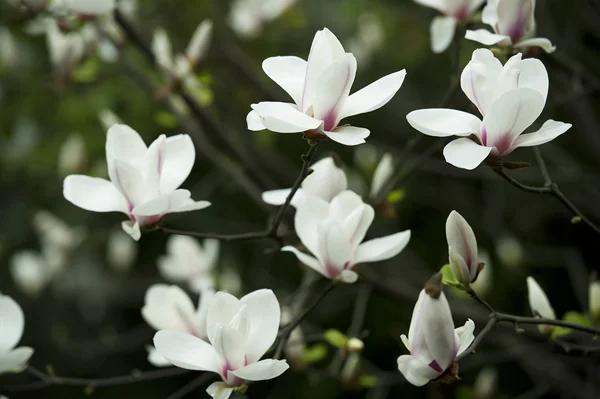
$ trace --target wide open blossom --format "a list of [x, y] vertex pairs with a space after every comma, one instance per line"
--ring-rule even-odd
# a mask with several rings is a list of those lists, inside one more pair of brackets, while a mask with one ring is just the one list
[[272, 345], [277, 337], [280, 321], [280, 306], [273, 292], [267, 288], [253, 292], [239, 299], [227, 293], [217, 292], [209, 304], [206, 321], [208, 337], [207, 342], [191, 334], [172, 330], [161, 330], [155, 334], [154, 343], [158, 352], [175, 366], [190, 370], [211, 371], [220, 375], [223, 382], [215, 382], [208, 387], [207, 392], [214, 398], [227, 399], [236, 388], [243, 385], [248, 381], [259, 381], [275, 378], [290, 368], [285, 360], [260, 359]]
[[[145, 297], [145, 304], [141, 311], [144, 320], [155, 330], [170, 330], [181, 331], [207, 341], [208, 335], [206, 326], [208, 306], [214, 294], [213, 290], [204, 290], [201, 295], [199, 304], [197, 310], [188, 295], [178, 287], [173, 285], [156, 284], [150, 287], [147, 291]], [[148, 347], [148, 361], [156, 367], [164, 367], [172, 364], [159, 354], [154, 347]]]
[[250, 38], [258, 36], [261, 32], [265, 24], [276, 19], [299, 0], [235, 0], [231, 3], [231, 7], [228, 19], [228, 25], [240, 36]]
[[262, 65], [265, 73], [291, 96], [295, 103], [271, 102], [261, 102], [251, 106], [253, 110], [247, 116], [248, 129], [255, 131], [266, 129], [276, 132], [285, 133], [307, 132], [315, 136], [326, 136], [335, 141], [347, 145], [357, 145], [363, 143], [370, 133], [368, 129], [345, 125], [339, 126], [342, 119], [378, 109], [387, 103], [401, 87], [406, 74], [405, 70], [388, 75], [349, 96], [350, 90], [355, 78], [357, 65], [355, 57], [351, 53], [346, 53], [342, 45], [332, 32], [325, 28], [315, 35], [307, 61], [294, 56], [272, 57], [265, 60]]
[[496, 157], [506, 156], [519, 147], [537, 146], [550, 141], [567, 131], [573, 125], [548, 119], [537, 132], [522, 134], [541, 114], [546, 101], [549, 84], [547, 72], [543, 64], [537, 59], [523, 59], [520, 53], [513, 56], [503, 65], [488, 49], [478, 49], [473, 52], [471, 60], [464, 69], [461, 76], [461, 85], [465, 94], [477, 107], [483, 117], [483, 121], [471, 113], [450, 109], [424, 109], [411, 112], [406, 116], [410, 125], [426, 135], [437, 137], [462, 136], [446, 145], [443, 151], [446, 161], [455, 166], [466, 169], [474, 169], [490, 155]]
[[[534, 278], [529, 276], [526, 281], [528, 290], [528, 300], [531, 310], [535, 317], [556, 320], [556, 314], [543, 290]], [[554, 326], [548, 325], [539, 325], [538, 328], [542, 333], [549, 334], [554, 330]]]
[[356, 281], [359, 276], [351, 269], [359, 263], [374, 262], [389, 259], [401, 252], [410, 240], [410, 229], [384, 237], [362, 242], [374, 218], [374, 208], [364, 203], [360, 197], [354, 192], [347, 190], [334, 197], [330, 204], [319, 197], [308, 197], [298, 206], [295, 218], [295, 229], [302, 243], [314, 256], [309, 255], [292, 246], [285, 246], [280, 250], [293, 252], [301, 262], [329, 279], [352, 283]]
[[488, 46], [496, 44], [505, 47], [521, 48], [534, 47], [540, 47], [549, 53], [553, 52], [556, 48], [548, 39], [535, 37], [536, 30], [536, 26], [534, 14], [535, 8], [535, 0], [488, 0], [482, 14], [482, 22], [491, 26], [495, 33], [492, 33], [484, 29], [480, 29], [475, 31], [467, 30], [465, 37], [470, 40], [473, 40]]
[[[313, 171], [310, 175], [306, 177], [292, 199], [291, 205], [296, 207], [306, 196], [316, 196], [328, 202], [338, 194], [347, 189], [348, 182], [345, 172], [336, 163], [333, 157], [326, 157], [314, 163], [311, 167]], [[263, 201], [272, 205], [283, 205], [291, 191], [291, 187], [287, 189], [280, 189], [263, 192], [262, 197]]]
[[184, 212], [202, 209], [211, 205], [206, 201], [194, 201], [190, 198], [191, 194], [188, 190], [178, 189], [190, 173], [195, 160], [195, 149], [190, 137], [182, 134], [167, 138], [164, 134], [160, 136], [147, 148], [139, 134], [127, 125], [115, 125], [108, 130], [106, 148], [109, 180], [81, 175], [71, 175], [65, 178], [63, 189], [64, 197], [75, 205], [87, 210], [97, 212], [121, 212], [127, 214], [130, 220], [122, 223], [123, 229], [137, 241], [141, 236], [141, 227], [156, 225], [166, 213]]
[[187, 284], [191, 290], [198, 293], [214, 287], [214, 279], [211, 274], [218, 259], [219, 251], [219, 241], [214, 239], [205, 239], [201, 246], [196, 239], [188, 236], [172, 235], [167, 242], [167, 254], [162, 256], [158, 260], [158, 267], [161, 274], [168, 281]]
[[427, 7], [433, 8], [441, 12], [444, 16], [436, 16], [432, 21], [430, 26], [431, 48], [434, 53], [442, 53], [448, 48], [455, 34], [457, 24], [461, 21], [465, 21], [473, 14], [485, 0], [415, 0], [415, 2]]
[[468, 320], [464, 326], [455, 329], [450, 307], [444, 294], [440, 287], [439, 291], [430, 292], [425, 289], [421, 291], [413, 311], [408, 336], [403, 334], [401, 338], [406, 348], [410, 351], [410, 355], [403, 355], [398, 358], [398, 368], [408, 382], [416, 386], [426, 385], [429, 381], [439, 377], [452, 366], [456, 358], [470, 346], [474, 339], [473, 333], [475, 326], [472, 320]]
[[471, 227], [464, 218], [457, 212], [453, 210], [448, 217], [446, 223], [446, 234], [448, 245], [450, 266], [456, 279], [463, 285], [468, 286], [477, 279], [479, 273], [483, 265], [479, 262], [477, 243], [475, 235]]
[[0, 294], [0, 374], [12, 372], [21, 372], [27, 365], [28, 361], [35, 351], [29, 347], [15, 347], [21, 339], [24, 328], [24, 315], [22, 310], [18, 304], [10, 297]]

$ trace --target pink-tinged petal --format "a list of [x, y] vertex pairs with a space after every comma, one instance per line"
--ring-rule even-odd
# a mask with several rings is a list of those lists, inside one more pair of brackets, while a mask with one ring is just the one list
[[441, 12], [444, 12], [445, 8], [445, 1], [443, 0], [413, 0], [417, 3], [423, 6], [427, 7], [432, 8]]
[[[228, 370], [234, 370], [244, 366], [245, 358], [245, 337], [233, 328], [227, 325], [217, 324], [213, 333], [211, 336], [211, 343], [215, 350], [223, 361], [221, 365], [222, 368]], [[227, 378], [227, 371], [223, 371], [222, 375]]]
[[571, 128], [572, 124], [551, 120], [547, 120], [538, 131], [521, 135], [513, 142], [513, 147], [525, 147], [541, 145], [550, 141], [561, 135]]
[[248, 130], [255, 131], [259, 131], [267, 129], [264, 125], [260, 116], [255, 110], [251, 110], [248, 114], [246, 118], [247, 126]]
[[148, 187], [145, 183], [145, 179], [141, 172], [129, 163], [118, 159], [115, 159], [113, 163], [113, 171], [111, 180], [114, 185], [124, 196], [130, 208], [132, 208], [139, 204], [142, 204], [158, 195], [158, 187]]
[[484, 147], [467, 138], [459, 138], [449, 143], [444, 147], [443, 154], [447, 162], [457, 167], [469, 170], [473, 169], [480, 165], [485, 160], [492, 150], [492, 147]]
[[455, 329], [456, 337], [456, 345], [458, 349], [457, 356], [463, 353], [467, 349], [468, 349], [474, 340], [474, 334], [475, 326], [474, 322], [470, 319], [468, 319], [464, 326]]
[[453, 16], [436, 16], [432, 21], [430, 27], [430, 31], [431, 47], [434, 54], [439, 54], [445, 51], [451, 43], [455, 33], [457, 21]]
[[153, 340], [155, 347], [160, 355], [164, 357], [175, 366], [190, 370], [220, 372], [216, 351], [211, 345], [201, 339], [186, 333], [178, 331], [163, 330], [156, 333]]
[[355, 264], [369, 262], [375, 262], [392, 258], [401, 252], [406, 246], [410, 240], [411, 234], [410, 229], [402, 232], [397, 233], [384, 237], [370, 240], [363, 243], [359, 246], [355, 254]]
[[273, 291], [269, 289], [261, 289], [248, 294], [240, 299], [241, 303], [246, 306], [246, 310], [249, 324], [249, 330], [247, 334], [246, 345], [246, 355], [248, 363], [253, 363], [258, 361], [274, 343], [277, 336], [280, 324], [280, 316], [281, 312], [279, 303]]
[[155, 347], [151, 346], [147, 346], [146, 349], [148, 353], [147, 358], [148, 362], [154, 366], [157, 367], [167, 367], [172, 365], [168, 360], [159, 354]]
[[538, 47], [542, 48], [545, 52], [550, 53], [555, 52], [556, 48], [549, 39], [543, 38], [530, 38], [532, 39], [521, 40], [512, 47], [519, 48]]
[[239, 378], [250, 381], [260, 381], [272, 379], [277, 377], [284, 373], [289, 367], [289, 366], [286, 360], [281, 360], [265, 359], [230, 372], [234, 375]]
[[468, 272], [466, 276], [467, 280], [460, 280], [464, 283], [470, 283], [476, 277], [477, 269], [479, 263], [478, 256], [478, 249], [475, 235], [471, 227], [462, 215], [453, 210], [449, 215], [446, 221], [446, 236], [449, 247], [466, 262]]
[[[262, 200], [266, 203], [272, 205], [283, 205], [285, 202], [288, 196], [291, 192], [291, 189], [280, 189], [276, 190], [272, 190], [268, 191], [262, 193]], [[301, 188], [294, 194], [297, 195]]]
[[340, 225], [344, 234], [350, 242], [351, 248], [356, 249], [363, 240], [374, 219], [375, 212], [372, 206], [366, 204], [362, 204], [351, 212], [343, 221]]
[[351, 284], [355, 283], [358, 279], [358, 274], [355, 272], [351, 270], [344, 270], [338, 275], [338, 280], [342, 282], [347, 284]]
[[325, 130], [324, 134], [332, 140], [341, 144], [349, 146], [353, 146], [365, 143], [364, 139], [370, 135], [370, 131], [364, 128], [349, 126], [342, 126], [335, 129], [335, 131], [330, 132]]
[[296, 104], [300, 104], [304, 87], [304, 79], [306, 75], [307, 66], [307, 62], [299, 57], [291, 56], [284, 56], [282, 57], [272, 57], [263, 61], [262, 68], [267, 75], [290, 95]]
[[196, 331], [196, 311], [194, 305], [188, 295], [179, 287], [174, 285], [170, 286], [165, 284], [157, 284], [150, 287], [146, 292], [144, 305], [141, 311], [142, 316], [147, 323], [155, 330], [175, 330], [185, 332], [198, 336], [198, 331]]
[[500, 0], [487, 0], [486, 6], [484, 8], [482, 12], [482, 22], [489, 25], [493, 27], [498, 23], [498, 15], [497, 10], [498, 4]]
[[130, 221], [123, 221], [122, 224], [122, 229], [128, 234], [136, 241], [137, 241], [141, 238], [141, 234], [140, 225], [137, 221], [134, 223]]
[[0, 359], [0, 374], [9, 372], [14, 373], [18, 373], [22, 371], [27, 367], [27, 363], [35, 351], [29, 347], [20, 347], [13, 350], [9, 350], [7, 353], [3, 353]]
[[509, 36], [514, 44], [518, 42], [525, 34], [530, 32], [534, 27], [534, 0], [521, 0], [519, 1], [499, 1], [497, 7], [498, 21], [495, 27], [499, 33]]
[[186, 134], [182, 134], [166, 138], [164, 148], [160, 155], [159, 162], [161, 166], [160, 185], [160, 194], [168, 194], [177, 189], [185, 180], [189, 175], [194, 165], [195, 159], [195, 148], [190, 136]]
[[24, 328], [24, 315], [20, 306], [10, 297], [0, 294], [0, 352], [7, 352], [14, 348], [18, 343], [22, 336]]
[[166, 135], [160, 135], [149, 147], [142, 160], [141, 167], [141, 171], [144, 178], [144, 184], [148, 187], [152, 187], [152, 191], [159, 192], [160, 180], [164, 163], [165, 149], [164, 143], [165, 145]]
[[481, 122], [476, 116], [466, 112], [450, 109], [423, 109], [410, 112], [406, 117], [409, 124], [414, 128], [424, 134], [435, 137], [462, 136], [466, 136], [479, 133]]
[[321, 264], [318, 259], [303, 252], [292, 246], [284, 246], [280, 251], [290, 252], [294, 253], [300, 262], [305, 265], [309, 267], [317, 272], [327, 278], [332, 278], [326, 272], [324, 268]]
[[540, 60], [533, 58], [531, 58], [520, 61], [518, 67], [519, 71], [518, 78], [518, 88], [529, 88], [535, 90], [542, 96], [545, 104], [549, 87], [549, 80], [546, 68]]
[[506, 45], [511, 45], [510, 39], [511, 38], [505, 35], [497, 34], [490, 32], [484, 29], [479, 29], [477, 30], [467, 30], [465, 36], [466, 39], [478, 42], [485, 45], [490, 46], [497, 44]]
[[91, 177], [82, 175], [70, 175], [65, 178], [63, 185], [63, 196], [70, 202], [79, 207], [90, 211], [99, 212], [119, 212], [128, 213], [128, 208], [126, 200], [123, 196], [112, 183], [104, 179]]
[[257, 104], [252, 104], [252, 107], [260, 117], [264, 126], [271, 131], [283, 133], [296, 133], [319, 128], [322, 124], [322, 121], [313, 118], [298, 110], [294, 104], [275, 102], [262, 102]]
[[410, 384], [417, 386], [424, 386], [431, 380], [437, 378], [440, 374], [431, 368], [426, 361], [419, 357], [411, 355], [401, 355], [397, 361], [399, 370]]
[[214, 331], [215, 332], [213, 327], [218, 324], [228, 325], [237, 313], [241, 310], [242, 306], [241, 301], [231, 294], [220, 291], [218, 292], [212, 297], [208, 306], [206, 324], [210, 327], [208, 333], [209, 338], [212, 343]]
[[455, 359], [458, 348], [455, 341], [454, 325], [449, 305], [443, 291], [438, 298], [433, 298], [426, 294], [423, 298], [424, 302], [421, 309], [422, 313], [421, 321], [423, 324], [423, 336], [427, 349], [428, 353], [443, 371], [450, 366], [451, 362]]
[[207, 388], [206, 392], [214, 399], [228, 399], [234, 391], [236, 387], [231, 387], [223, 382], [214, 382]]
[[341, 111], [340, 120], [344, 118], [376, 110], [388, 103], [401, 87], [406, 76], [406, 70], [402, 70], [381, 78], [360, 90], [350, 95], [344, 104]]
[[318, 236], [317, 225], [328, 217], [330, 206], [328, 202], [318, 197], [310, 196], [306, 196], [305, 200], [298, 204], [296, 214], [294, 219], [295, 229], [298, 236], [303, 244], [309, 251], [318, 256], [318, 244], [319, 238]]
[[320, 236], [323, 246], [320, 255], [326, 259], [325, 269], [332, 269], [330, 274], [333, 275], [334, 273], [333, 269], [337, 270], [336, 275], [349, 266], [352, 261], [353, 250], [346, 236], [337, 223], [334, 222], [323, 227]]

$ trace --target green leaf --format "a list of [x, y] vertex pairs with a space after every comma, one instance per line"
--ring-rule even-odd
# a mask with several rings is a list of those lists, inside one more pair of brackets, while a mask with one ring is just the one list
[[156, 113], [154, 117], [155, 121], [159, 126], [167, 128], [173, 128], [177, 126], [177, 118], [171, 113], [167, 111], [160, 111]]
[[398, 203], [404, 199], [406, 195], [405, 191], [401, 189], [397, 189], [397, 190], [392, 191], [388, 194], [387, 198], [387, 202], [393, 205], [394, 204]]
[[330, 329], [325, 331], [324, 336], [327, 341], [332, 345], [340, 349], [345, 347], [348, 339], [343, 333], [338, 330], [334, 329]]
[[569, 311], [564, 314], [562, 319], [564, 321], [580, 325], [585, 326], [591, 327], [592, 325], [591, 321], [584, 315], [575, 311]]
[[328, 346], [322, 343], [318, 343], [303, 351], [301, 357], [301, 361], [309, 364], [318, 362], [323, 359], [327, 355], [328, 351]]
[[73, 72], [71, 77], [74, 82], [85, 83], [93, 82], [96, 78], [98, 74], [99, 68], [99, 63], [97, 59], [91, 58], [82, 64], [77, 67]]
[[439, 270], [442, 274], [442, 283], [445, 285], [449, 285], [459, 287], [461, 287], [461, 285], [457, 280], [454, 275], [451, 267], [450, 264], [446, 264]]
[[551, 339], [552, 337], [552, 339], [570, 334], [572, 331], [571, 329], [564, 327], [555, 327], [552, 331]]
[[358, 382], [361, 387], [368, 388], [372, 388], [376, 386], [378, 381], [377, 377], [372, 375], [361, 375], [359, 378], [359, 382]]
[[571, 221], [572, 224], [576, 224], [581, 223], [582, 220], [580, 216], [576, 216], [572, 218]]

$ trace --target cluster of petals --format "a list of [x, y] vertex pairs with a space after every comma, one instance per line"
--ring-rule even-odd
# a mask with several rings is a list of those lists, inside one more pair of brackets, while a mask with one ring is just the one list
[[363, 143], [370, 133], [368, 129], [346, 125], [340, 126], [341, 119], [375, 110], [388, 103], [402, 85], [406, 74], [404, 70], [385, 76], [368, 86], [350, 95], [350, 90], [355, 78], [357, 66], [355, 57], [351, 53], [346, 53], [341, 43], [333, 33], [326, 28], [316, 32], [307, 61], [295, 56], [272, 57], [265, 60], [262, 66], [266, 74], [289, 94], [295, 103], [273, 102], [262, 102], [252, 105], [252, 110], [247, 117], [248, 129], [255, 131], [267, 129], [278, 133], [290, 133], [309, 132], [311, 136], [325, 136], [344, 145], [357, 145]]
[[446, 161], [455, 166], [466, 169], [473, 169], [483, 162], [488, 156], [500, 157], [508, 155], [517, 148], [541, 145], [554, 139], [568, 130], [571, 124], [550, 120], [546, 121], [539, 130], [532, 133], [522, 134], [525, 130], [535, 122], [542, 112], [545, 105], [549, 85], [548, 74], [543, 64], [537, 59], [523, 59], [520, 53], [513, 56], [503, 65], [488, 49], [476, 49], [471, 60], [464, 69], [461, 76], [461, 88], [483, 116], [483, 121], [471, 113], [450, 109], [424, 109], [410, 112], [406, 117], [410, 125], [426, 135], [437, 137], [461, 136], [444, 147], [443, 153]]
[[473, 333], [475, 326], [472, 320], [468, 320], [464, 326], [455, 329], [450, 307], [443, 291], [429, 294], [424, 288], [420, 293], [414, 308], [409, 329], [408, 337], [401, 335], [402, 341], [411, 354], [398, 357], [398, 368], [408, 382], [416, 386], [422, 386], [439, 377], [452, 366], [456, 358], [470, 346], [474, 339]]
[[461, 214], [453, 210], [448, 217], [446, 223], [446, 235], [448, 244], [449, 258], [451, 268], [456, 279], [465, 286], [468, 286], [476, 280], [481, 269], [480, 262], [478, 256], [478, 249], [475, 235], [471, 227]]
[[[556, 314], [550, 303], [550, 301], [541, 287], [534, 278], [530, 276], [526, 278], [528, 293], [528, 300], [531, 310], [535, 317], [549, 319], [553, 320], [556, 319]], [[554, 326], [544, 325], [538, 325], [540, 332], [549, 334], [554, 330]]]
[[157, 332], [154, 338], [154, 344], [159, 354], [175, 366], [190, 370], [209, 371], [219, 374], [223, 381], [212, 383], [206, 391], [214, 398], [227, 399], [235, 389], [244, 385], [248, 381], [259, 381], [275, 378], [290, 368], [285, 360], [261, 359], [276, 339], [280, 323], [281, 312], [278, 300], [271, 290], [263, 289], [248, 294], [240, 299], [223, 292], [217, 292], [209, 302], [206, 317], [206, 328], [208, 340], [204, 340], [193, 334], [176, 330], [162, 330]]
[[28, 361], [35, 351], [29, 347], [15, 347], [21, 339], [24, 328], [24, 315], [22, 310], [18, 304], [10, 297], [0, 294], [0, 374], [4, 373], [21, 372], [26, 366]]
[[401, 252], [410, 241], [410, 229], [384, 237], [362, 242], [374, 218], [375, 213], [373, 207], [367, 204], [354, 192], [346, 190], [334, 197], [330, 203], [318, 197], [313, 196], [305, 198], [297, 207], [295, 218], [295, 226], [296, 232], [302, 243], [313, 255], [307, 254], [292, 246], [285, 246], [280, 250], [293, 252], [302, 263], [330, 279], [351, 283], [356, 282], [358, 275], [351, 269], [359, 263], [374, 262], [389, 259]]
[[494, 33], [488, 31], [484, 29], [474, 30], [467, 30], [465, 38], [487, 45], [499, 45], [505, 47], [522, 48], [535, 47], [539, 47], [549, 53], [553, 52], [557, 48], [546, 38], [534, 37], [536, 32], [535, 11], [535, 0], [488, 0], [482, 14], [482, 22], [491, 26]]
[[190, 137], [182, 134], [170, 137], [161, 134], [148, 148], [137, 132], [125, 125], [115, 125], [108, 130], [106, 145], [106, 152], [109, 180], [81, 175], [70, 175], [65, 178], [63, 188], [64, 197], [78, 207], [95, 212], [122, 212], [131, 219], [122, 223], [123, 229], [137, 241], [141, 236], [141, 227], [156, 225], [166, 213], [184, 212], [202, 209], [211, 205], [206, 201], [194, 201], [190, 198], [191, 194], [188, 190], [178, 189], [191, 172], [195, 159], [195, 149]]

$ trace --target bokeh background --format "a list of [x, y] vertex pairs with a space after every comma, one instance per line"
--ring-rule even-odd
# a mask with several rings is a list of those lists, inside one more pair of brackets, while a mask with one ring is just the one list
[[[161, 134], [190, 133], [198, 146], [194, 170], [184, 185], [196, 200], [207, 199], [214, 205], [205, 210], [166, 218], [169, 227], [202, 232], [243, 232], [263, 229], [276, 209], [260, 202], [262, 190], [290, 187], [301, 169], [300, 155], [308, 148], [301, 136], [247, 131], [245, 120], [251, 102], [286, 99], [285, 93], [260, 70], [262, 60], [273, 55], [297, 55], [306, 59], [314, 33], [326, 26], [360, 59], [354, 91], [391, 72], [406, 68], [407, 80], [392, 101], [378, 111], [353, 117], [350, 123], [372, 130], [367, 144], [352, 149], [328, 141], [319, 149], [318, 159], [335, 151], [348, 175], [353, 189], [367, 196], [372, 174], [382, 155], [390, 152], [400, 169], [392, 191], [376, 203], [377, 217], [368, 235], [373, 237], [411, 228], [413, 236], [407, 249], [390, 261], [359, 266], [369, 281], [336, 289], [307, 319], [304, 332], [318, 342], [324, 329], [348, 330], [358, 294], [369, 297], [365, 321], [360, 334], [365, 343], [362, 372], [377, 379], [362, 378], [362, 384], [344, 384], [330, 372], [339, 364], [337, 349], [326, 343], [318, 347], [322, 354], [304, 370], [293, 368], [277, 380], [253, 384], [246, 394], [237, 394], [236, 398], [541, 398], [600, 398], [600, 369], [596, 350], [583, 357], [541, 337], [534, 326], [518, 334], [511, 325], [496, 327], [476, 353], [461, 362], [461, 380], [451, 385], [431, 384], [419, 389], [406, 383], [397, 370], [396, 358], [405, 351], [398, 336], [408, 331], [411, 311], [421, 286], [447, 259], [444, 225], [448, 213], [455, 208], [468, 220], [488, 258], [482, 295], [498, 310], [529, 316], [525, 278], [533, 275], [546, 291], [557, 314], [588, 311], [588, 285], [597, 267], [598, 234], [583, 223], [571, 223], [571, 214], [553, 197], [520, 192], [484, 166], [468, 172], [444, 163], [440, 140], [422, 136], [408, 125], [404, 116], [413, 109], [438, 106], [456, 81], [456, 47], [436, 56], [429, 48], [429, 24], [436, 12], [407, 0], [299, 0], [276, 19], [265, 22], [253, 38], [238, 34], [227, 24], [230, 1], [142, 1], [125, 15], [147, 44], [155, 28], [165, 28], [177, 53], [183, 51], [196, 26], [207, 17], [214, 21], [214, 38], [197, 76], [202, 87], [191, 94], [202, 106], [202, 119], [168, 97], [168, 83], [133, 43], [124, 38], [121, 47], [91, 46], [71, 70], [58, 69], [50, 62], [45, 35], [32, 33], [31, 21], [7, 2], [0, 4], [0, 292], [14, 297], [25, 310], [26, 326], [22, 343], [36, 349], [30, 363], [41, 370], [50, 364], [58, 376], [100, 378], [150, 370], [145, 349], [154, 334], [139, 315], [147, 287], [163, 281], [156, 268], [157, 257], [165, 253], [166, 235], [160, 232], [146, 233], [136, 245], [137, 255], [129, 268], [117, 266], [108, 251], [111, 234], [119, 230], [123, 215], [89, 213], [70, 204], [61, 196], [64, 175], [77, 172], [99, 176], [106, 175], [104, 147], [108, 110], [140, 133], [148, 143]], [[600, 115], [598, 111], [600, 82], [600, 2], [540, 0], [536, 12], [539, 36], [547, 37], [559, 48], [553, 55], [537, 54], [549, 70], [550, 90], [545, 112], [533, 128], [550, 118], [574, 124], [568, 133], [540, 148], [552, 178], [589, 219], [600, 222]], [[240, 294], [260, 288], [272, 288], [284, 304], [290, 300], [306, 273], [293, 255], [278, 252], [271, 241], [222, 242], [216, 273], [225, 287]], [[15, 283], [13, 261], [18, 254], [40, 255], [45, 238], [64, 234], [42, 210], [58, 217], [78, 243], [69, 247], [54, 278], [38, 292], [28, 294]], [[10, 398], [166, 398], [197, 377], [195, 372], [154, 381], [91, 390], [69, 387], [51, 387], [38, 391], [10, 393]], [[472, 317], [479, 332], [488, 316], [476, 303], [450, 290], [451, 303], [457, 326]], [[521, 182], [540, 186], [544, 183], [532, 150], [523, 148], [510, 155], [509, 160], [530, 162], [532, 166], [512, 173]], [[476, 396], [476, 381], [482, 369], [496, 380], [492, 396]], [[450, 108], [475, 111], [460, 90], [451, 93]], [[0, 386], [37, 381], [32, 375], [0, 375]], [[459, 49], [460, 70], [467, 63], [476, 44], [463, 39]], [[288, 211], [280, 231], [293, 232], [293, 210]], [[574, 333], [559, 340], [591, 345]], [[185, 397], [206, 397], [203, 386]], [[310, 299], [324, 281], [302, 294]], [[285, 242], [296, 243], [298, 239], [288, 234]]]

